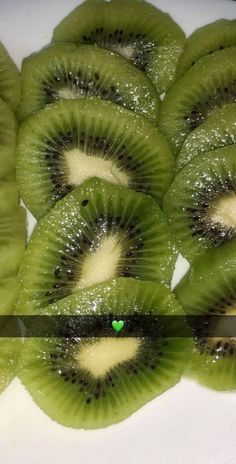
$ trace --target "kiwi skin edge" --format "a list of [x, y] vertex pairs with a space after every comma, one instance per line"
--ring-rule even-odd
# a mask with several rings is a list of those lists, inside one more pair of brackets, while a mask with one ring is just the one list
[[[82, 340], [71, 344], [71, 339], [26, 339], [21, 359], [19, 365], [19, 378], [39, 406], [54, 420], [68, 427], [91, 429], [101, 428], [118, 422], [126, 418], [143, 405], [175, 384], [179, 381], [188, 356], [190, 347], [188, 338], [139, 339], [114, 336], [113, 338]], [[149, 313], [158, 314], [183, 315], [182, 309], [169, 290], [159, 284], [129, 279], [113, 279], [103, 284], [78, 292], [45, 309], [45, 313], [53, 314], [75, 314], [80, 315], [91, 314], [91, 307], [96, 306], [96, 314], [119, 314], [125, 321], [125, 315], [139, 312], [144, 315]], [[85, 361], [84, 357], [89, 355], [89, 343], [93, 343], [94, 355], [99, 356], [98, 343], [103, 344], [103, 349], [107, 345], [114, 350], [114, 344], [117, 343], [113, 360], [106, 361], [107, 365], [103, 373], [97, 371], [91, 363], [91, 359], [87, 361], [90, 371], [82, 367]], [[120, 347], [120, 343], [127, 344], [127, 350], [130, 345], [137, 347], [129, 354]], [[123, 362], [113, 364], [118, 354], [123, 357]], [[61, 352], [61, 345], [67, 343], [67, 349]]]
[[[235, 304], [235, 295], [236, 275], [235, 271], [236, 253], [236, 238], [226, 243], [222, 247], [209, 250], [203, 255], [194, 260], [189, 271], [173, 291], [184, 310], [189, 315], [223, 315], [227, 318], [227, 314], [231, 315], [230, 308], [234, 308]], [[185, 371], [185, 375], [196, 380], [200, 383], [215, 390], [222, 391], [228, 390], [229, 391], [236, 390], [236, 338], [230, 339], [224, 338], [220, 339], [208, 338], [210, 339], [200, 340], [201, 344], [207, 342], [207, 352], [204, 346], [196, 344], [193, 348], [193, 352]], [[201, 348], [202, 354], [198, 349]]]

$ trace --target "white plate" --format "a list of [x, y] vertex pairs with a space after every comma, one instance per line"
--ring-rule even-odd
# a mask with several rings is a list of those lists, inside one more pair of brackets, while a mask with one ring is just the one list
[[[34, 403], [17, 378], [0, 397], [0, 464], [63, 464], [67, 463], [100, 464], [166, 464], [236, 464], [236, 393], [218, 393], [202, 387], [191, 381], [183, 380], [176, 386], [151, 402], [120, 424], [96, 431], [73, 430], [59, 425], [47, 417]], [[78, 0], [0, 0], [0, 38], [5, 44], [15, 61], [20, 65], [22, 58], [46, 45], [50, 41], [53, 27], [78, 4]], [[236, 3], [230, 0], [155, 0], [153, 4], [170, 13], [189, 35], [196, 27], [223, 17], [231, 19], [236, 18]]]

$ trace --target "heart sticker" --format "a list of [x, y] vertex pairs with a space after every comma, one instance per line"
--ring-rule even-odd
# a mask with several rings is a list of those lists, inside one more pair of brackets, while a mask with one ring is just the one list
[[124, 321], [120, 320], [120, 321], [113, 320], [112, 322], [112, 326], [116, 333], [120, 332], [124, 326], [125, 322], [124, 324]]

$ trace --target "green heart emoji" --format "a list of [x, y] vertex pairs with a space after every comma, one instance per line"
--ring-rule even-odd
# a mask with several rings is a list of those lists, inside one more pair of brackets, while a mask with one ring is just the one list
[[112, 326], [116, 333], [120, 332], [124, 326], [125, 322], [124, 324], [124, 321], [120, 320], [120, 321], [113, 320], [112, 322]]

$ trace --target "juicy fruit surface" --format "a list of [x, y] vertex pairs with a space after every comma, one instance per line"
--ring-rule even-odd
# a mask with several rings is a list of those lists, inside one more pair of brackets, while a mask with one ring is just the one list
[[176, 163], [177, 171], [181, 170], [184, 166], [196, 156], [202, 153], [222, 147], [232, 145], [236, 146], [236, 107], [235, 102], [231, 104], [228, 104], [212, 113], [205, 122], [204, 122], [197, 128], [190, 133], [183, 145], [177, 159]]
[[[199, 315], [203, 314], [215, 316], [235, 316], [236, 299], [235, 294], [236, 272], [235, 274], [236, 251], [236, 240], [234, 239], [230, 242], [226, 243], [220, 248], [208, 250], [205, 255], [197, 258], [192, 265], [189, 271], [180, 283], [175, 289], [175, 293], [185, 312], [192, 315]], [[206, 335], [197, 338], [195, 347], [191, 361], [187, 371], [188, 375], [195, 377], [202, 383], [217, 390], [236, 389], [236, 341], [235, 337], [223, 337], [211, 338], [211, 325]]]
[[26, 214], [24, 209], [19, 206], [19, 197], [14, 180], [4, 180], [0, 180], [0, 315], [5, 315], [12, 314], [19, 290], [18, 273], [20, 263], [25, 249], [26, 233]]
[[126, 186], [137, 191], [141, 191], [150, 195], [162, 206], [163, 197], [173, 179], [174, 171], [174, 158], [162, 134], [145, 119], [122, 108], [118, 108], [109, 102], [103, 102], [97, 99], [61, 102], [53, 105], [31, 117], [20, 128], [18, 143], [17, 175], [19, 188], [23, 199], [30, 211], [38, 218], [54, 206], [56, 202], [87, 179], [96, 176], [115, 184]]
[[103, 1], [87, 0], [62, 21], [54, 30], [53, 40], [57, 42], [65, 41], [99, 45], [101, 47], [110, 49], [120, 54], [147, 73], [156, 86], [161, 95], [171, 84], [175, 76], [176, 67], [184, 42], [184, 33], [168, 14], [164, 13], [145, 1], [123, 0], [113, 0], [109, 2]]
[[0, 41], [0, 97], [8, 104], [9, 104], [12, 110], [15, 111], [20, 99], [20, 77], [19, 72], [15, 64], [10, 57], [2, 43]]
[[[187, 339], [175, 338], [137, 338], [133, 337], [93, 338], [72, 338], [58, 339], [27, 339], [20, 364], [19, 375], [24, 384], [40, 407], [55, 420], [67, 426], [78, 428], [95, 428], [108, 426], [127, 417], [144, 404], [179, 381], [189, 350], [189, 343]], [[173, 296], [166, 288], [153, 283], [140, 282], [130, 279], [119, 279], [74, 294], [45, 309], [47, 314], [75, 314], [80, 316], [93, 314], [96, 307], [96, 315], [117, 314], [121, 316], [138, 314], [142, 315], [159, 314], [182, 315], [182, 310]]]
[[165, 198], [164, 205], [164, 212], [168, 219], [178, 244], [180, 250], [187, 259], [191, 260], [197, 255], [205, 252], [207, 248], [217, 247], [234, 237], [236, 232], [235, 212], [236, 204], [236, 165], [235, 148], [230, 146], [210, 152], [205, 153], [196, 157], [183, 168], [176, 176]]
[[2, 179], [6, 176], [10, 176], [14, 177], [15, 161], [16, 135], [17, 127], [17, 123], [14, 115], [8, 104], [6, 103], [0, 97], [0, 179]]
[[188, 134], [197, 127], [201, 125], [216, 109], [228, 104], [236, 102], [236, 47], [230, 47], [224, 50], [215, 52], [211, 55], [202, 58], [175, 83], [167, 94], [163, 102], [159, 127], [169, 142], [173, 152], [177, 155], [179, 152]]
[[40, 312], [47, 304], [52, 303], [66, 296], [80, 288], [84, 288], [110, 278], [120, 276], [138, 278], [142, 280], [161, 281], [168, 285], [172, 276], [176, 255], [176, 251], [173, 246], [171, 235], [163, 214], [152, 199], [123, 187], [116, 186], [96, 179], [92, 179], [73, 191], [57, 204], [52, 211], [41, 220], [34, 233], [25, 255], [21, 268], [20, 277], [22, 287], [19, 298], [18, 307], [18, 312], [23, 314], [33, 310]]
[[[16, 145], [17, 125], [15, 117], [10, 107], [7, 102], [14, 108], [18, 101], [18, 90], [19, 79], [18, 72], [6, 51], [0, 43], [0, 97], [0, 140], [0, 316], [9, 315], [13, 313], [15, 304], [19, 289], [18, 272], [21, 259], [25, 248], [26, 230], [26, 217], [25, 210], [19, 206], [19, 197], [16, 185], [15, 176], [15, 151]], [[0, 324], [0, 393], [6, 388], [15, 375], [19, 353], [21, 346], [21, 339], [16, 339], [11, 337], [11, 329], [8, 336], [5, 335], [9, 325], [1, 319]]]
[[6, 337], [0, 337], [0, 393], [6, 388], [13, 379], [16, 373], [20, 350], [20, 346], [21, 342], [20, 339], [14, 339]]
[[226, 48], [236, 45], [236, 20], [221, 19], [203, 26], [194, 31], [186, 40], [183, 53], [179, 61], [177, 69], [177, 78], [181, 77], [184, 73], [200, 59], [204, 56], [211, 54], [216, 51], [223, 50]]
[[62, 99], [82, 99], [95, 96], [105, 100], [109, 100], [118, 105], [142, 114], [156, 125], [160, 109], [160, 100], [153, 84], [140, 70], [116, 53], [93, 46], [85, 45], [77, 46], [73, 44], [66, 43], [64, 44], [55, 44], [24, 60], [22, 68], [22, 97], [17, 116], [22, 120], [46, 105]]

